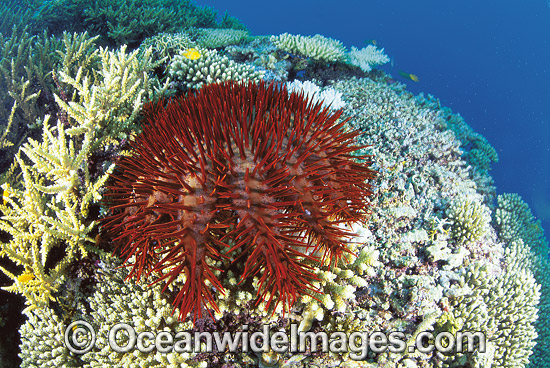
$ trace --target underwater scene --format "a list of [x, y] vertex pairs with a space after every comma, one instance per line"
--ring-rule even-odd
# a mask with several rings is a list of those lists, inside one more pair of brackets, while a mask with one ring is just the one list
[[550, 137], [549, 2], [448, 2], [324, 1], [233, 2], [217, 0], [5, 0], [0, 3], [0, 341], [0, 367], [217, 367], [544, 368], [550, 367], [550, 257], [544, 229], [550, 227]]

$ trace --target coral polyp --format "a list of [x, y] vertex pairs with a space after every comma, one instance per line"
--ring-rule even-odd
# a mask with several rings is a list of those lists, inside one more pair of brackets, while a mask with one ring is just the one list
[[131, 155], [122, 157], [107, 194], [111, 213], [103, 222], [103, 228], [112, 237], [118, 254], [131, 266], [129, 277], [153, 276], [154, 281], [165, 282], [165, 288], [183, 273], [185, 277], [173, 304], [180, 308], [180, 320], [193, 311], [195, 319], [201, 317], [204, 309], [217, 311], [216, 293], [224, 293], [220, 280], [227, 268], [240, 269], [242, 282], [255, 277], [259, 280], [257, 302], [265, 301], [268, 307], [282, 303], [287, 310], [299, 296], [313, 291], [312, 281], [316, 279], [312, 264], [335, 264], [349, 252], [346, 244], [353, 234], [344, 225], [366, 221], [368, 198], [372, 193], [369, 181], [376, 174], [369, 166], [368, 157], [358, 155], [359, 146], [354, 143], [358, 132], [348, 130], [340, 111], [334, 112], [310, 101], [297, 93], [289, 93], [283, 85], [227, 82], [206, 86], [194, 94], [146, 106], [144, 131], [131, 142]]

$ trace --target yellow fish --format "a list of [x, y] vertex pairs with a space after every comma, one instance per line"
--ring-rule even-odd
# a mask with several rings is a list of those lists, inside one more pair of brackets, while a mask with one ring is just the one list
[[399, 74], [403, 77], [411, 80], [415, 82], [419, 82], [419, 79], [417, 75], [403, 72], [401, 71], [399, 71]]
[[188, 49], [182, 53], [182, 56], [190, 60], [196, 60], [200, 58], [201, 56], [200, 52], [196, 49], [194, 48], [190, 48]]
[[32, 274], [22, 274], [17, 277], [18, 281], [22, 283], [26, 283], [31, 280], [34, 279], [34, 275]]
[[10, 194], [10, 184], [8, 183], [6, 183], [5, 188], [3, 192], [2, 199], [3, 197], [3, 204], [5, 205]]

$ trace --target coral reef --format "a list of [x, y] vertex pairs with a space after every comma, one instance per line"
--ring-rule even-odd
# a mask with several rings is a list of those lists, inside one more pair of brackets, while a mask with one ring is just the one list
[[171, 34], [169, 33], [160, 33], [146, 39], [141, 43], [140, 48], [142, 52], [146, 52], [151, 47], [153, 62], [156, 63], [165, 61], [170, 63], [174, 57], [174, 56], [185, 50], [196, 46], [188, 34], [184, 32]]
[[15, 27], [8, 33], [0, 35], [0, 85], [4, 86], [0, 92], [0, 121], [3, 125], [0, 129], [0, 169], [3, 170], [13, 162], [13, 157], [27, 136], [35, 133], [31, 130], [36, 127], [36, 121], [49, 111], [53, 101], [52, 94], [55, 85], [49, 78], [51, 71], [59, 66], [61, 61], [58, 52], [62, 50], [61, 42], [45, 32], [39, 35], [31, 35], [24, 27]]
[[46, 367], [50, 368], [61, 367], [73, 367], [78, 366], [75, 358], [70, 353], [64, 344], [64, 335], [65, 325], [52, 309], [48, 308], [41, 308], [27, 313], [28, 320], [20, 327], [20, 333], [22, 337], [20, 358], [22, 359], [21, 368], [31, 368]]
[[[64, 91], [59, 91], [62, 97], [54, 96], [62, 111], [55, 126], [50, 126], [48, 114], [41, 123], [43, 130], [41, 141], [29, 138], [15, 157], [22, 179], [12, 185], [6, 182], [3, 186], [3, 202], [1, 206], [0, 229], [7, 233], [7, 242], [2, 238], [0, 254], [13, 262], [0, 268], [14, 283], [5, 290], [24, 294], [29, 309], [47, 306], [57, 289], [59, 280], [68, 264], [85, 256], [94, 240], [91, 236], [97, 219], [88, 218], [90, 206], [99, 201], [103, 185], [115, 165], [92, 166], [91, 155], [109, 142], [115, 141], [123, 136], [122, 130], [135, 129], [136, 125], [130, 125], [141, 107], [141, 97], [146, 89], [152, 92], [152, 87], [147, 82], [147, 72], [150, 65], [150, 56], [137, 61], [137, 51], [127, 56], [124, 46], [117, 53], [103, 49], [91, 51], [93, 40], [84, 35], [64, 36], [65, 52], [59, 52], [63, 56], [59, 74], [62, 82], [74, 88], [72, 95], [75, 101], [69, 101]], [[92, 69], [97, 63], [102, 67], [93, 73]], [[68, 72], [77, 70], [74, 79]], [[60, 253], [65, 255], [53, 257], [52, 253]]]
[[97, 58], [99, 66], [92, 75], [85, 65], [80, 66], [75, 75], [70, 75], [64, 71], [59, 72], [60, 80], [73, 88], [78, 94], [78, 101], [68, 101], [55, 94], [56, 101], [71, 119], [69, 123], [75, 126], [68, 130], [73, 134], [88, 132], [93, 132], [93, 136], [89, 142], [93, 151], [109, 140], [127, 138], [130, 131], [136, 128], [135, 121], [144, 100], [154, 96], [153, 81], [149, 79], [151, 71], [155, 66], [152, 61], [150, 49], [138, 58], [139, 49], [127, 54], [125, 45], [115, 52], [102, 48], [92, 55]]
[[[124, 283], [127, 272], [116, 268], [116, 264], [109, 262], [102, 262], [96, 270], [95, 278], [101, 283], [86, 303], [86, 310], [91, 311], [82, 315], [78, 313], [73, 316], [74, 319], [88, 322], [96, 331], [96, 347], [83, 355], [70, 354], [64, 344], [64, 324], [55, 311], [49, 308], [40, 309], [27, 313], [29, 318], [21, 328], [22, 344], [23, 349], [20, 355], [23, 367], [111, 367], [135, 367], [138, 361], [140, 367], [201, 367], [206, 366], [193, 359], [194, 354], [170, 352], [163, 354], [152, 354], [142, 353], [137, 355], [132, 352], [114, 354], [108, 343], [109, 329], [120, 321], [130, 321], [136, 332], [166, 330], [170, 332], [186, 326], [178, 323], [176, 318], [171, 316], [172, 307], [162, 294], [159, 286], [151, 288], [144, 284]], [[127, 335], [119, 334], [118, 344], [123, 347], [127, 342]]]
[[[10, 367], [271, 367], [345, 366], [348, 367], [549, 367], [550, 311], [549, 249], [540, 224], [517, 194], [496, 195], [490, 166], [498, 160], [495, 148], [433, 96], [414, 96], [387, 74], [370, 69], [384, 61], [383, 50], [368, 47], [347, 52], [340, 42], [318, 35], [311, 37], [287, 35], [245, 38], [246, 27], [226, 13], [219, 22], [213, 9], [196, 7], [189, 0], [11, 0], [0, 5], [0, 265], [6, 289], [20, 295], [2, 292], [7, 302], [0, 308], [0, 362]], [[310, 342], [304, 352], [115, 353], [106, 345], [107, 329], [116, 322], [126, 322], [140, 331], [240, 332], [243, 325], [259, 331], [263, 323], [288, 335], [293, 324], [303, 333], [398, 331], [404, 334], [407, 347], [424, 331], [454, 333], [476, 329], [487, 334], [487, 352], [366, 352], [359, 362], [350, 351], [319, 353]], [[219, 91], [201, 111], [199, 88], [217, 90], [211, 83], [231, 80], [280, 81], [270, 92], [294, 91], [290, 98], [300, 114], [277, 115], [268, 98], [256, 100], [254, 116], [270, 111], [270, 119], [295, 119], [314, 109], [318, 117], [338, 119], [336, 131], [361, 133], [348, 140], [358, 151], [345, 153], [353, 165], [360, 165], [361, 157], [372, 156], [371, 168], [379, 174], [370, 181], [376, 195], [367, 198], [345, 198], [343, 187], [334, 189], [344, 197], [331, 197], [323, 192], [323, 184], [336, 185], [330, 170], [347, 172], [344, 164], [332, 165], [333, 158], [305, 156], [299, 163], [296, 152], [284, 158], [296, 165], [264, 167], [294, 136], [270, 151], [260, 132], [242, 143], [251, 105]], [[146, 157], [136, 155], [142, 121], [165, 125], [164, 109], [187, 108], [177, 114], [200, 117], [205, 136], [187, 129], [164, 134]], [[138, 195], [112, 211], [134, 228], [106, 231], [98, 222], [109, 214], [104, 201], [105, 182], [116, 164], [119, 172], [112, 183], [119, 183], [132, 159], [150, 157], [134, 166], [133, 183], [123, 188]], [[64, 326], [81, 318], [96, 327], [98, 344], [84, 355], [70, 354], [63, 343]], [[210, 294], [218, 308], [183, 322], [177, 321]], [[193, 242], [208, 246], [205, 262], [197, 264], [184, 259]], [[179, 177], [164, 169], [146, 178], [145, 166], [169, 160], [171, 167], [183, 168]], [[8, 351], [16, 351], [10, 332], [25, 317], [21, 328], [20, 362], [12, 362]], [[309, 200], [297, 199], [309, 185], [295, 168], [318, 173]], [[117, 245], [134, 269], [119, 269], [119, 262], [107, 254]], [[214, 135], [213, 118], [238, 125], [224, 135]], [[271, 191], [256, 179], [279, 169], [279, 175], [267, 184], [289, 186]], [[329, 239], [337, 240], [336, 257], [314, 245]], [[172, 218], [185, 217], [187, 229], [172, 223], [171, 234], [160, 235]], [[186, 151], [162, 160], [163, 154], [187, 141]], [[368, 222], [345, 221], [346, 211], [363, 218], [368, 203]], [[326, 135], [310, 133], [311, 143], [320, 138], [322, 146], [336, 141]], [[127, 232], [139, 228], [139, 219], [150, 226], [134, 238]], [[186, 92], [169, 103], [145, 101]], [[245, 96], [246, 88], [227, 82], [236, 96]], [[210, 281], [190, 282], [204, 276], [198, 269], [210, 269]], [[314, 102], [307, 107], [299, 103], [302, 94]], [[285, 271], [295, 278], [286, 289]], [[127, 282], [128, 276], [140, 274], [139, 282]], [[148, 250], [138, 236], [149, 235]], [[198, 291], [185, 291], [185, 285], [199, 285]], [[265, 133], [277, 126], [274, 121], [264, 126]], [[328, 216], [326, 227], [314, 222]], [[216, 221], [201, 233], [208, 218]], [[279, 243], [266, 240], [272, 231]], [[187, 236], [180, 244], [172, 243], [178, 236]]]

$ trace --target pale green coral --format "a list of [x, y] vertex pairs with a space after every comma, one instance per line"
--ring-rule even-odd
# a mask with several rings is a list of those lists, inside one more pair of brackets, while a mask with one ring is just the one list
[[488, 231], [490, 221], [491, 221], [489, 209], [477, 199], [464, 197], [466, 198], [459, 198], [453, 201], [447, 210], [447, 216], [451, 223], [451, 237], [456, 240], [458, 244], [463, 244], [469, 242], [479, 241]]
[[42, 308], [36, 309], [26, 314], [28, 319], [20, 328], [21, 341], [19, 357], [22, 361], [21, 368], [40, 368], [75, 367], [79, 366], [75, 357], [71, 355], [64, 343], [65, 324], [55, 313], [51, 308]]
[[82, 32], [87, 31], [92, 34], [101, 35], [102, 42], [107, 45], [117, 47], [126, 44], [136, 46], [146, 38], [161, 32], [175, 32], [192, 26], [201, 27], [216, 27], [216, 13], [212, 8], [195, 6], [190, 0], [95, 0], [59, 0], [41, 3], [34, 16], [33, 26], [54, 31], [59, 31], [59, 24], [63, 22], [64, 30], [75, 32]]
[[262, 78], [264, 73], [249, 65], [236, 63], [225, 56], [220, 56], [216, 50], [198, 49], [199, 58], [190, 57], [184, 52], [174, 58], [168, 69], [168, 73], [172, 79], [187, 88], [199, 88], [205, 84], [220, 82], [231, 80], [238, 81], [253, 80], [258, 81]]
[[545, 368], [550, 366], [550, 272], [549, 249], [540, 221], [536, 221], [528, 205], [516, 194], [505, 194], [497, 196], [498, 205], [494, 215], [500, 238], [506, 242], [513, 243], [521, 242], [528, 246], [530, 253], [526, 262], [538, 281], [541, 285], [541, 295], [539, 309], [539, 318], [536, 324], [538, 336], [530, 367], [539, 368]]
[[[303, 309], [300, 316], [295, 316], [291, 314], [290, 318], [300, 321], [299, 331], [307, 331], [311, 328], [314, 321], [324, 321], [323, 325], [329, 325], [331, 329], [338, 330], [338, 328], [350, 323], [354, 318], [353, 312], [349, 310], [349, 305], [354, 304], [357, 290], [368, 286], [368, 278], [374, 277], [381, 264], [378, 259], [379, 253], [372, 245], [366, 243], [371, 240], [372, 234], [359, 226], [354, 226], [352, 230], [359, 234], [349, 242], [349, 250], [357, 255], [347, 255], [348, 260], [343, 260], [336, 266], [331, 267], [327, 264], [319, 266], [312, 263], [314, 272], [319, 280], [312, 282], [312, 286], [317, 292], [312, 291], [309, 295], [304, 295], [300, 297], [296, 304], [297, 309]], [[239, 280], [231, 270], [222, 279], [222, 284], [225, 289], [225, 294], [219, 295], [217, 301], [220, 311], [214, 315], [218, 318], [222, 318], [224, 314], [242, 310], [249, 310], [249, 314], [265, 323], [272, 323], [272, 314], [282, 315], [283, 306], [280, 302], [276, 308], [267, 308], [266, 302], [261, 302], [251, 311], [249, 307], [256, 299], [258, 283], [256, 279], [249, 285], [238, 284]], [[178, 279], [176, 283], [180, 283], [184, 280]], [[333, 317], [336, 313], [337, 317]]]
[[500, 270], [488, 267], [479, 263], [474, 265], [460, 277], [458, 286], [465, 290], [465, 295], [450, 299], [451, 312], [444, 315], [439, 321], [438, 331], [480, 331], [484, 333], [489, 344], [494, 348], [493, 355], [489, 357], [485, 356], [482, 360], [493, 362], [490, 366], [480, 365], [474, 365], [474, 361], [479, 362], [479, 354], [453, 352], [452, 357], [447, 358], [444, 367], [455, 367], [457, 363], [464, 364], [468, 362], [476, 367], [511, 367], [526, 367], [533, 349], [537, 335], [535, 324], [537, 318], [540, 286], [529, 269], [529, 249], [521, 242], [509, 244], [505, 252], [504, 269]]
[[311, 58], [318, 61], [332, 62], [344, 60], [346, 49], [340, 41], [317, 34], [313, 36], [292, 35], [287, 33], [284, 33], [278, 36], [272, 36], [271, 41], [280, 49], [293, 54], [297, 54], [302, 56]]
[[27, 25], [31, 23], [33, 10], [30, 0], [29, 0], [24, 3], [19, 1], [3, 1], [0, 5], [0, 34], [6, 35], [13, 31], [14, 27], [19, 27]]
[[[113, 264], [101, 262], [98, 276], [100, 280], [96, 290], [86, 303], [86, 306], [80, 305], [70, 320], [64, 321], [50, 308], [39, 309], [29, 313], [27, 322], [21, 328], [22, 367], [67, 367], [78, 366], [87, 368], [98, 367], [124, 367], [128, 368], [143, 367], [171, 367], [175, 368], [196, 367], [206, 367], [205, 363], [193, 359], [196, 354], [171, 352], [163, 353], [141, 353], [137, 350], [126, 353], [115, 353], [109, 345], [109, 331], [116, 323], [126, 323], [135, 329], [136, 333], [147, 331], [157, 333], [164, 331], [174, 334], [179, 331], [190, 330], [192, 323], [181, 323], [177, 321], [177, 310], [172, 314], [173, 308], [162, 294], [160, 286], [150, 287], [146, 284], [124, 283], [127, 272], [115, 269]], [[64, 342], [65, 329], [70, 322], [81, 320], [89, 322], [97, 335], [94, 348], [80, 356], [69, 354]], [[127, 342], [127, 337], [123, 332], [117, 335], [117, 343], [123, 347]]]
[[299, 330], [306, 331], [310, 329], [314, 319], [322, 321], [326, 315], [330, 315], [332, 311], [344, 314], [344, 317], [339, 322], [336, 318], [332, 323], [336, 323], [342, 325], [348, 320], [353, 318], [353, 314], [347, 311], [349, 304], [355, 303], [355, 300], [357, 288], [365, 287], [369, 285], [365, 277], [369, 276], [375, 276], [377, 268], [381, 266], [378, 260], [379, 251], [370, 246], [366, 246], [361, 244], [358, 248], [350, 244], [350, 247], [353, 252], [358, 252], [358, 256], [350, 260], [350, 263], [342, 262], [336, 267], [331, 268], [327, 266], [323, 266], [314, 272], [320, 280], [313, 282], [313, 286], [321, 293], [314, 293], [310, 296], [303, 296], [299, 302], [304, 304], [305, 308], [302, 314], [302, 320]]
[[[463, 152], [464, 159], [471, 165], [473, 169], [470, 175], [478, 184], [480, 188], [484, 187], [487, 182], [493, 188], [493, 179], [487, 174], [491, 168], [492, 164], [498, 162], [498, 154], [494, 147], [480, 134], [474, 131], [464, 120], [460, 115], [454, 114], [447, 108], [441, 108], [442, 113], [446, 116], [446, 120], [445, 125], [454, 132], [457, 137], [461, 142], [461, 148]], [[491, 189], [486, 199], [486, 203], [492, 203], [494, 196], [494, 188]]]
[[[102, 269], [102, 282], [89, 300], [90, 313], [82, 316], [90, 322], [96, 331], [97, 337], [95, 348], [81, 357], [82, 361], [87, 362], [86, 367], [125, 367], [129, 368], [140, 367], [178, 367], [199, 366], [199, 362], [192, 361], [194, 354], [190, 353], [141, 353], [137, 351], [125, 353], [114, 353], [108, 342], [109, 330], [117, 323], [127, 323], [133, 327], [137, 333], [144, 331], [154, 332], [167, 331], [171, 333], [187, 330], [192, 327], [192, 323], [181, 323], [177, 321], [178, 312], [177, 308], [172, 314], [174, 308], [161, 293], [162, 286], [148, 287], [146, 283], [139, 284], [123, 282], [128, 272], [121, 270], [115, 270], [111, 264], [104, 262]], [[124, 346], [127, 342], [127, 335], [119, 334], [116, 339], [120, 346]]]

